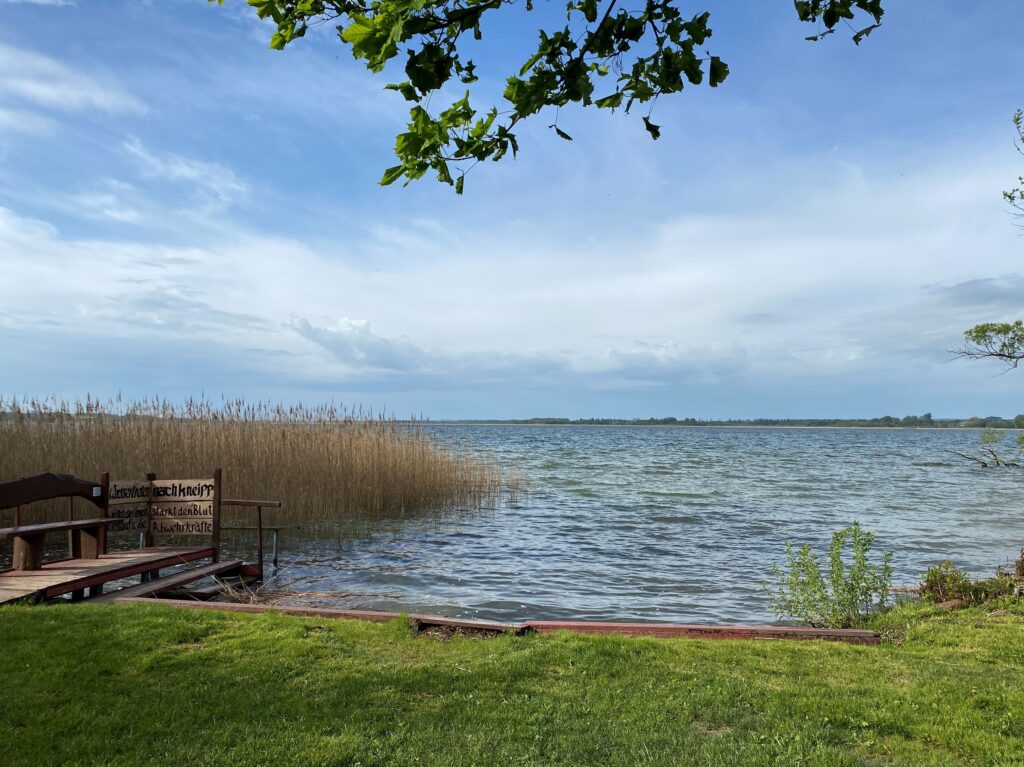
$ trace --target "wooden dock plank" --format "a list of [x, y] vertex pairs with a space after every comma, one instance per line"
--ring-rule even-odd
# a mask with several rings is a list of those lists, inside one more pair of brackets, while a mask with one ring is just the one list
[[187, 584], [207, 577], [240, 570], [242, 563], [241, 559], [224, 562], [219, 562], [186, 570], [139, 584], [91, 598], [89, 602], [112, 602], [119, 598], [138, 597], [149, 597]]
[[137, 574], [212, 556], [214, 550], [208, 546], [193, 547], [158, 547], [106, 553], [95, 559], [70, 559], [44, 564], [40, 569], [27, 571], [10, 570], [0, 573], [0, 603], [28, 597], [49, 598]]
[[527, 621], [528, 626], [539, 633], [566, 631], [581, 633], [617, 634], [633, 636], [648, 636], [665, 638], [740, 639], [832, 640], [851, 644], [874, 645], [880, 644], [880, 635], [875, 631], [852, 629], [827, 629], [804, 627], [757, 625], [718, 625], [694, 624], [565, 621]]
[[[850, 629], [822, 629], [801, 627], [648, 623], [618, 623], [579, 621], [528, 621], [520, 623], [506, 623], [415, 614], [404, 616], [418, 630], [434, 627], [463, 628], [520, 634], [535, 631], [539, 633], [566, 631], [593, 634], [618, 634], [664, 638], [774, 640], [828, 640], [857, 645], [880, 645], [880, 635], [874, 631]], [[194, 610], [213, 610], [254, 614], [272, 612], [302, 617], [348, 619], [383, 622], [403, 617], [401, 613], [329, 608], [294, 607], [279, 605], [205, 602], [170, 599], [127, 598], [115, 599], [115, 603], [154, 603]]]

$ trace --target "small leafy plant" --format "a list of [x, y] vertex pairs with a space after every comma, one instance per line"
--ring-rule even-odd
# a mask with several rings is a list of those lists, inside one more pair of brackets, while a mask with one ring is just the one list
[[931, 568], [925, 573], [920, 588], [921, 597], [929, 602], [940, 603], [956, 599], [972, 605], [982, 604], [1001, 597], [1013, 595], [1017, 583], [1013, 575], [999, 571], [994, 577], [972, 581], [966, 572], [955, 567], [952, 562], [947, 560]]
[[940, 603], [955, 599], [967, 599], [970, 591], [971, 582], [966, 572], [954, 566], [951, 561], [947, 560], [928, 569], [924, 575], [920, 587], [920, 594], [923, 599], [936, 603]]
[[787, 616], [798, 619], [814, 627], [849, 628], [862, 625], [873, 611], [886, 609], [890, 601], [891, 577], [891, 552], [883, 553], [877, 566], [870, 564], [869, 559], [875, 536], [856, 523], [833, 534], [828, 553], [828, 571], [823, 573], [819, 558], [806, 543], [796, 550], [791, 543], [787, 543], [785, 568], [773, 564], [772, 571], [777, 580], [777, 590], [764, 587], [774, 611], [780, 619]]

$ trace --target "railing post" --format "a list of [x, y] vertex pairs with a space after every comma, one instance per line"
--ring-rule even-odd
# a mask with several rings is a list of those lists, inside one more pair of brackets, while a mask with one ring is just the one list
[[263, 561], [264, 555], [263, 540], [262, 511], [262, 505], [257, 505], [257, 544], [258, 564], [260, 577], [261, 581], [263, 577]]
[[[152, 487], [147, 504], [147, 527], [142, 540], [142, 549], [153, 545], [152, 522]], [[151, 472], [146, 474], [146, 480], [151, 483], [157, 479], [156, 473]]]
[[[104, 472], [100, 478], [102, 504], [100, 508], [102, 513], [101, 517], [105, 519], [109, 517], [109, 492], [110, 476], [108, 472]], [[103, 525], [100, 532], [101, 539], [100, 554], [107, 554], [107, 526]]]
[[[75, 532], [69, 530], [67, 536], [69, 557], [75, 558]], [[67, 521], [71, 523], [74, 519], [74, 496], [68, 496], [68, 504]]]
[[217, 467], [214, 471], [214, 494], [212, 506], [213, 519], [212, 542], [214, 552], [212, 558], [212, 562], [218, 562], [220, 557], [221, 531], [222, 476], [222, 469]]

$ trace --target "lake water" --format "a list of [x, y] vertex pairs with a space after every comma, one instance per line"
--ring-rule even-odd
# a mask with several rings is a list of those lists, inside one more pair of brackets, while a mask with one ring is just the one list
[[459, 426], [439, 427], [440, 438], [485, 452], [526, 476], [532, 490], [526, 498], [483, 513], [435, 515], [379, 524], [339, 544], [315, 546], [286, 533], [279, 584], [312, 592], [313, 601], [325, 605], [501, 619], [623, 619], [701, 622], [761, 622], [774, 620], [759, 584], [771, 579], [770, 564], [782, 560], [785, 542], [808, 542], [823, 554], [832, 532], [856, 520], [878, 534], [876, 548], [892, 551], [896, 583], [915, 584], [926, 567], [948, 558], [978, 577], [1015, 558], [1024, 543], [1023, 470], [979, 468], [947, 452], [975, 450], [980, 432], [967, 430], [704, 428], [520, 426]]

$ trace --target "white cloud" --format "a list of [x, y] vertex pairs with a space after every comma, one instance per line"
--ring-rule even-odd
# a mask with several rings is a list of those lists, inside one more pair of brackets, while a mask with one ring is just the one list
[[67, 201], [69, 208], [78, 215], [90, 218], [99, 218], [121, 223], [133, 223], [139, 221], [142, 216], [140, 211], [128, 204], [115, 193], [108, 191], [99, 191], [71, 195]]
[[52, 119], [23, 110], [7, 109], [0, 106], [0, 133], [18, 133], [31, 135], [48, 134], [52, 132], [56, 124]]
[[343, 318], [329, 327], [316, 327], [307, 320], [301, 319], [288, 323], [298, 334], [325, 349], [340, 362], [358, 370], [363, 369], [413, 372], [429, 364], [430, 358], [426, 350], [406, 338], [388, 339], [372, 333], [368, 321]]
[[[267, 375], [286, 375], [295, 387], [359, 385], [407, 390], [475, 387], [508, 395], [530, 388], [626, 392], [721, 391], [740, 382], [769, 396], [812, 380], [819, 390], [879, 386], [891, 380], [956, 389], [964, 378], [985, 376], [950, 364], [947, 353], [970, 323], [1024, 314], [1018, 236], [991, 199], [1003, 169], [984, 152], [962, 151], [902, 177], [877, 169], [805, 175], [798, 165], [789, 176], [767, 169], [779, 192], [757, 208], [668, 216], [598, 240], [564, 238], [565, 229], [547, 230], [477, 217], [470, 207], [462, 220], [368, 220], [362, 228], [327, 227], [308, 241], [267, 236], [233, 223], [212, 237], [190, 232], [195, 247], [66, 238], [49, 224], [0, 210], [0, 297], [5, 327], [72, 338], [129, 338], [214, 350]], [[224, 205], [247, 189], [225, 166], [149, 150], [137, 140], [124, 147], [150, 177], [185, 185]], [[132, 221], [134, 188], [102, 184], [78, 197], [84, 211], [116, 221]]]
[[133, 138], [123, 144], [124, 148], [139, 164], [144, 175], [148, 177], [185, 184], [191, 187], [211, 206], [221, 206], [233, 203], [248, 192], [248, 186], [237, 178], [231, 169], [214, 162], [206, 162], [169, 153], [159, 154], [148, 150], [139, 139]]
[[63, 111], [82, 111], [91, 110], [115, 114], [142, 113], [146, 111], [145, 105], [109, 78], [84, 74], [55, 59], [24, 49], [0, 43], [0, 96], [10, 100], [18, 100], [40, 107]]

